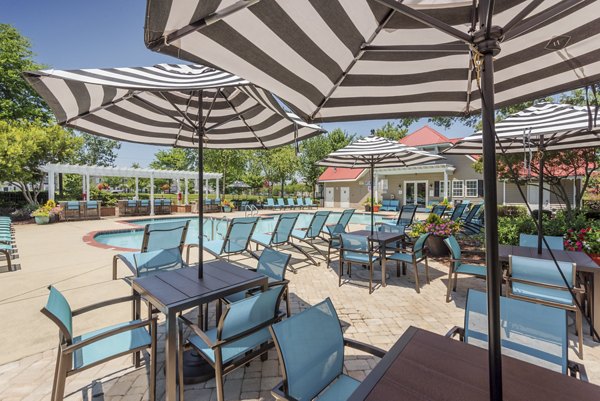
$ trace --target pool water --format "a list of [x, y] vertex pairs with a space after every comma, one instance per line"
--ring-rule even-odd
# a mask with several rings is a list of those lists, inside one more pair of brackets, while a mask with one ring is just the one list
[[[95, 241], [112, 247], [121, 248], [140, 249], [143, 237], [143, 228], [133, 228], [129, 230], [101, 232], [94, 236]], [[176, 217], [174, 218], [166, 218], [134, 220], [128, 222], [144, 227], [147, 224], [155, 222], [168, 222], [186, 220], [190, 220], [187, 236], [190, 243], [194, 242], [194, 239], [198, 238], [198, 219], [193, 217]], [[213, 217], [205, 217], [203, 225], [204, 231], [204, 235], [209, 239], [220, 238], [226, 234], [229, 219], [221, 219]], [[255, 228], [255, 232], [260, 233], [265, 233], [272, 232], [278, 219], [278, 215], [271, 216], [261, 216]], [[356, 224], [366, 225], [370, 224], [370, 214], [366, 213], [355, 213], [349, 223]], [[300, 213], [295, 226], [296, 229], [308, 227], [312, 217], [312, 213]], [[337, 212], [331, 212], [328, 218], [327, 224], [336, 223], [339, 219], [341, 213]], [[374, 217], [374, 222], [380, 222], [389, 219], [389, 216], [376, 215]]]

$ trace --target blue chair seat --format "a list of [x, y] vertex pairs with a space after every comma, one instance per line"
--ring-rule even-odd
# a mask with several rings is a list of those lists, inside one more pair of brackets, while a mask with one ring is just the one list
[[412, 255], [411, 255], [404, 253], [395, 253], [387, 257], [388, 260], [396, 260], [401, 262], [405, 262], [412, 263], [413, 260]]
[[263, 233], [253, 233], [252, 237], [252, 241], [253, 241], [265, 247], [270, 247], [271, 245], [271, 241], [272, 235]]
[[342, 374], [320, 394], [314, 400], [323, 401], [342, 401], [347, 400], [360, 384], [360, 382], [344, 374]]
[[[258, 331], [247, 336], [245, 336], [238, 340], [225, 345], [221, 348], [222, 352], [223, 364], [227, 363], [266, 342], [270, 341], [272, 338], [267, 326], [266, 327]], [[212, 361], [215, 362], [215, 358], [214, 351], [198, 336], [194, 335], [189, 338], [190, 343]], [[212, 342], [217, 342], [217, 329], [214, 328], [204, 332]]]
[[456, 273], [461, 274], [477, 275], [482, 276], [487, 276], [487, 270], [486, 266], [475, 265], [467, 264], [460, 264], [455, 270]]
[[[115, 355], [128, 352], [137, 348], [148, 346], [151, 344], [151, 336], [145, 328], [138, 328], [114, 335], [98, 341], [74, 351], [73, 356], [73, 369], [79, 369]], [[96, 335], [98, 335], [110, 330], [125, 326], [129, 324], [140, 322], [137, 320], [135, 321], [125, 322], [81, 335], [73, 338], [73, 345]]]
[[294, 229], [291, 234], [292, 236], [293, 237], [301, 239], [303, 239], [305, 238], [307, 234], [307, 230]]
[[223, 247], [224, 241], [225, 240], [218, 239], [217, 240], [205, 241], [203, 243], [203, 248], [209, 252], [215, 255], [219, 255], [220, 254]]
[[573, 306], [573, 300], [569, 292], [551, 288], [545, 288], [540, 286], [521, 283], [513, 282], [512, 287], [512, 291], [514, 295], [551, 302], [564, 305]]
[[[344, 261], [347, 261], [361, 263], [369, 263], [369, 256], [370, 255], [361, 253], [349, 251], [344, 251], [344, 258], [343, 256]], [[379, 260], [379, 256], [372, 255], [371, 258], [371, 262], [375, 262]]]

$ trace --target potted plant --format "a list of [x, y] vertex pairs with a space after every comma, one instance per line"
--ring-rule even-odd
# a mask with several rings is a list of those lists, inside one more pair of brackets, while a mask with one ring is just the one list
[[365, 210], [366, 212], [370, 212], [371, 208], [371, 197], [367, 197], [364, 203], [362, 204], [365, 206]]
[[381, 206], [381, 202], [376, 200], [375, 202], [374, 200], [373, 206], [373, 210], [374, 212], [378, 212]]
[[223, 200], [221, 204], [223, 212], [230, 212], [233, 210], [234, 206], [233, 202], [225, 199], [226, 200]]
[[600, 263], [600, 230], [596, 230], [590, 227], [579, 229], [581, 230], [568, 229], [564, 236], [564, 245], [566, 250], [573, 251], [586, 252], [596, 263]]
[[42, 206], [32, 212], [30, 216], [34, 217], [36, 224], [41, 225], [50, 223], [51, 219], [54, 221], [57, 221], [61, 211], [62, 210], [60, 206], [56, 204], [53, 200], [49, 200]]
[[431, 214], [425, 221], [416, 223], [412, 225], [411, 236], [418, 237], [423, 234], [427, 233], [431, 234], [427, 241], [427, 246], [429, 250], [429, 254], [434, 257], [441, 257], [449, 255], [449, 251], [443, 240], [449, 236], [457, 234], [460, 230], [461, 226], [459, 222], [453, 221], [449, 219], [444, 219], [437, 215]]

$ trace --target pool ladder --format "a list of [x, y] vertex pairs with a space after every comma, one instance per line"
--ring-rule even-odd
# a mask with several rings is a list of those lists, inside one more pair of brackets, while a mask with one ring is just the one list
[[245, 215], [243, 216], [247, 217], [249, 213], [250, 217], [259, 215], [258, 214], [258, 209], [255, 205], [251, 204], [249, 204], [245, 206]]

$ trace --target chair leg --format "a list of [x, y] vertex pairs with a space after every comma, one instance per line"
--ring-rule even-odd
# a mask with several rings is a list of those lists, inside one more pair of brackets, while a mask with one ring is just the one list
[[396, 267], [397, 273], [397, 277], [400, 277], [401, 276], [400, 263], [399, 261], [396, 261]]
[[453, 291], [456, 292], [457, 288], [457, 273], [454, 273], [454, 274]]
[[373, 291], [372, 290], [373, 272], [373, 263], [374, 262], [370, 261], [369, 266], [369, 293], [370, 295]]
[[418, 265], [415, 258], [413, 258], [413, 263], [415, 282], [415, 288], [417, 293], [420, 293], [420, 287], [418, 271]]
[[11, 259], [11, 255], [10, 251], [4, 251], [3, 253], [5, 254], [6, 258], [8, 271], [12, 271]]
[[331, 253], [331, 241], [329, 241], [328, 246], [327, 256], [326, 261], [327, 268], [329, 268], [329, 265], [331, 258], [330, 259]]
[[429, 268], [428, 261], [427, 257], [425, 257], [424, 262], [425, 262], [425, 266], [426, 280], [427, 284], [430, 284]]
[[578, 343], [579, 355], [580, 359], [583, 359], [583, 323], [582, 314], [581, 312], [578, 308], [576, 311], [576, 325], [578, 337]]
[[215, 367], [214, 365], [215, 372], [215, 378], [217, 397], [217, 401], [224, 401], [224, 386], [223, 379], [222, 362], [222, 358], [220, 349], [215, 349]]
[[307, 252], [298, 245], [292, 242], [290, 242], [290, 245], [301, 253], [305, 255], [308, 259], [310, 259], [313, 264], [317, 266], [321, 263], [319, 262], [318, 262]]
[[117, 278], [117, 264], [118, 258], [115, 254], [115, 256], [113, 256], [112, 275], [112, 280], [116, 280]]
[[343, 267], [343, 261], [341, 256], [340, 254], [339, 262], [338, 267], [339, 265], [338, 271], [339, 269], [339, 281], [338, 283], [340, 287], [342, 285]]
[[58, 383], [60, 365], [61, 355], [60, 345], [59, 345], [57, 354], [57, 358], [55, 366], [55, 370], [54, 374], [52, 390], [51, 397], [51, 401], [55, 401], [56, 397], [56, 391]]
[[347, 273], [350, 279], [351, 277], [352, 279], [352, 269], [351, 262], [347, 262]]
[[71, 356], [66, 356], [61, 353], [59, 359], [58, 367], [57, 372], [56, 384], [53, 401], [62, 401], [64, 397], [64, 392], [66, 379], [68, 368], [68, 361]]
[[288, 319], [291, 315], [291, 308], [289, 296], [289, 289], [286, 287], [284, 295], [284, 299], [286, 303], [286, 312]]
[[183, 333], [183, 327], [181, 323], [179, 325], [178, 343], [177, 348], [177, 376], [179, 396], [179, 401], [184, 401], [184, 386], [183, 382], [184, 378], [183, 373], [183, 350], [184, 346]]
[[[150, 371], [150, 375], [149, 379], [150, 383], [150, 390], [149, 388], [150, 396], [150, 401], [155, 401], [156, 397], [156, 383], [157, 363], [156, 359], [157, 349], [157, 332], [156, 321], [152, 321], [151, 326], [151, 340], [150, 361], [150, 365], [149, 367]], [[180, 401], [183, 401], [183, 395], [181, 392]], [[180, 356], [180, 362], [182, 359]]]
[[451, 291], [453, 284], [452, 280], [453, 278], [453, 272], [451, 266], [450, 268], [448, 277], [447, 290], [446, 301], [447, 303], [450, 302], [450, 297]]

